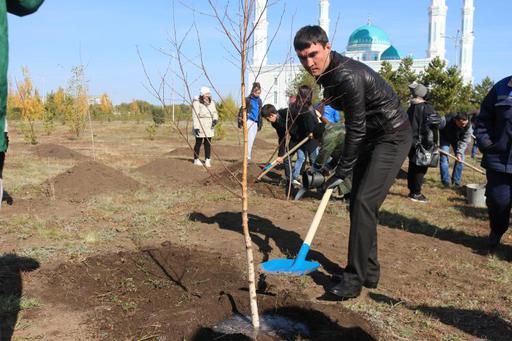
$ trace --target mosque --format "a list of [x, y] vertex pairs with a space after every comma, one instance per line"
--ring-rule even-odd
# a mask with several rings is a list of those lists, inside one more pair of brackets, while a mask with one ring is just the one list
[[[288, 98], [287, 93], [289, 86], [301, 69], [300, 64], [267, 64], [267, 47], [268, 23], [265, 5], [267, 0], [256, 0], [253, 56], [252, 63], [248, 66], [249, 86], [256, 80], [262, 85], [262, 97], [265, 103], [273, 103], [277, 108], [286, 107]], [[350, 36], [345, 51], [341, 53], [346, 56], [362, 62], [378, 72], [381, 67], [383, 61], [388, 61], [394, 69], [398, 68], [400, 60], [404, 57], [396, 46], [392, 44], [391, 40], [384, 30], [368, 21], [368, 23], [354, 30]], [[446, 28], [447, 8], [445, 0], [432, 0], [429, 9], [429, 29], [428, 46], [426, 58], [413, 59], [412, 69], [418, 73], [424, 70], [432, 59], [436, 57], [446, 60]], [[472, 82], [473, 78], [472, 73], [473, 44], [474, 38], [473, 29], [474, 7], [473, 0], [463, 0], [461, 36], [459, 42], [460, 46], [459, 69], [466, 83]], [[319, 18], [319, 25], [329, 34], [329, 0], [319, 0], [320, 13]]]

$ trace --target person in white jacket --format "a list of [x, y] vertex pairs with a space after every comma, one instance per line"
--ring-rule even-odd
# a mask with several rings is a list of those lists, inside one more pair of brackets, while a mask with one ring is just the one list
[[199, 99], [194, 99], [192, 104], [193, 132], [196, 139], [194, 150], [194, 165], [202, 166], [202, 162], [199, 160], [199, 156], [201, 145], [204, 144], [205, 157], [205, 161], [204, 165], [207, 167], [211, 167], [211, 143], [214, 136], [214, 128], [218, 121], [218, 113], [214, 102], [211, 97], [211, 90], [207, 87], [201, 87]]

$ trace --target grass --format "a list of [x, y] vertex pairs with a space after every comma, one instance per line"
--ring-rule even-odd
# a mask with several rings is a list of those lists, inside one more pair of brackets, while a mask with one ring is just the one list
[[[379, 233], [395, 233], [407, 238], [408, 245], [399, 249], [405, 254], [384, 258], [383, 271], [394, 272], [398, 282], [407, 283], [400, 287], [394, 283], [380, 288], [375, 292], [385, 298], [379, 300], [371, 296], [340, 303], [363, 317], [383, 334], [383, 339], [406, 340], [462, 340], [474, 338], [469, 332], [457, 327], [469, 312], [477, 312], [471, 321], [504, 321], [512, 326], [512, 265], [505, 257], [476, 255], [475, 250], [489, 229], [485, 210], [472, 209], [465, 204], [463, 194], [453, 189], [445, 189], [440, 185], [438, 169], [429, 169], [424, 190], [431, 204], [423, 205], [413, 203], [406, 198], [407, 190], [405, 180], [398, 180], [381, 208]], [[110, 193], [94, 197], [78, 207], [75, 216], [57, 217], [29, 215], [15, 215], [8, 218], [0, 217], [0, 231], [3, 236], [15, 240], [19, 254], [45, 261], [83, 260], [91, 255], [112, 253], [146, 243], [157, 244], [165, 239], [177, 244], [193, 243], [192, 235], [201, 233], [201, 225], [189, 220], [189, 213], [210, 205], [240, 209], [240, 201], [227, 192], [219, 189], [157, 187], [139, 173], [129, 171], [165, 154], [172, 147], [169, 138], [171, 131], [167, 127], [159, 128], [153, 141], [146, 140], [144, 131], [145, 123], [103, 123], [94, 125], [98, 161], [122, 170], [131, 175], [146, 186], [131, 195]], [[8, 191], [19, 197], [29, 197], [37, 193], [40, 183], [74, 165], [75, 161], [38, 159], [27, 147], [18, 147], [18, 152], [10, 154], [4, 175]], [[141, 285], [128, 276], [117, 284], [116, 295], [105, 297], [106, 303], [115, 305], [128, 315], [138, 310], [137, 303], [122, 295], [137, 291], [168, 288], [169, 282], [147, 274]], [[41, 143], [58, 143], [91, 156], [90, 141], [84, 137], [75, 141], [67, 140], [63, 128], [59, 127], [54, 136], [41, 138]], [[283, 202], [275, 201], [276, 211], [267, 211], [263, 216], [271, 219], [281, 209], [293, 209], [310, 212], [311, 219], [318, 205], [316, 201]], [[302, 293], [319, 288], [309, 276], [283, 281], [283, 288], [292, 288]], [[345, 203], [335, 202], [328, 205], [326, 214], [346, 227], [349, 220]], [[485, 177], [466, 168], [463, 173], [463, 183], [485, 183]], [[21, 309], [32, 309], [42, 305], [37, 299], [23, 298], [19, 301]], [[260, 195], [250, 197], [250, 208], [267, 204], [269, 199]], [[274, 132], [268, 126], [258, 133], [258, 138], [274, 141]], [[236, 130], [231, 130], [219, 144], [238, 143]], [[18, 304], [14, 297], [0, 303], [0, 309]], [[420, 264], [426, 273], [407, 272], [412, 264]], [[446, 254], [445, 249], [458, 243], [462, 245], [455, 254]], [[190, 298], [185, 295], [172, 304], [182, 305]], [[385, 251], [394, 256], [386, 244], [378, 244]], [[334, 232], [340, 228], [338, 223], [328, 227]], [[450, 312], [451, 320], [442, 315], [445, 311]], [[426, 238], [430, 244], [415, 243]], [[300, 221], [302, 225], [308, 226], [311, 221]], [[240, 259], [234, 259], [232, 264], [240, 264]], [[288, 254], [281, 257], [292, 258], [296, 255]]]
[[37, 308], [41, 306], [41, 304], [37, 298], [24, 296], [20, 297], [10, 295], [12, 296], [0, 296], [0, 314], [8, 314], [15, 313], [21, 310], [27, 310]]

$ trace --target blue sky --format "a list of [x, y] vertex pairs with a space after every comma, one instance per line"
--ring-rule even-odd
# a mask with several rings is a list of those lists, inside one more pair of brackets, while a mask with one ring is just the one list
[[[211, 11], [206, 0], [174, 2], [175, 22], [173, 18], [173, 1], [169, 0], [91, 0], [85, 1], [47, 0], [36, 14], [20, 18], [9, 14], [10, 46], [10, 58], [9, 75], [11, 79], [20, 79], [20, 66], [28, 66], [36, 87], [44, 94], [60, 86], [66, 87], [72, 67], [82, 62], [87, 66], [87, 77], [91, 94], [108, 93], [116, 104], [137, 98], [156, 103], [156, 99], [144, 88], [147, 81], [137, 52], [138, 48], [152, 80], [157, 81], [169, 66], [169, 57], [161, 51], [173, 51], [169, 41], [175, 23], [179, 38], [183, 36], [192, 23], [196, 23], [202, 45], [204, 62], [216, 87], [221, 93], [238, 95], [240, 81], [238, 68], [233, 63], [234, 51], [214, 19], [203, 14]], [[351, 32], [371, 19], [372, 23], [386, 31], [393, 43], [403, 55], [411, 54], [419, 59], [426, 56], [428, 33], [428, 7], [431, 0], [392, 0], [388, 1], [370, 0], [348, 1], [330, 0], [331, 34], [336, 29], [333, 45], [335, 50], [343, 51]], [[475, 25], [474, 74], [476, 83], [486, 76], [498, 80], [511, 73], [512, 36], [506, 30], [512, 19], [512, 0], [475, 0]], [[318, 24], [318, 0], [271, 0], [272, 5], [268, 12], [269, 35], [277, 34], [269, 52], [268, 63], [282, 63], [290, 51], [290, 38], [299, 27], [308, 24]], [[448, 14], [446, 35], [454, 36], [460, 27], [462, 0], [447, 0]], [[193, 92], [207, 81], [190, 61], [184, 66]], [[199, 61], [196, 34], [193, 30], [183, 44], [183, 51], [194, 63]], [[169, 75], [167, 81], [181, 93], [185, 91], [181, 81]], [[454, 43], [447, 40], [447, 57], [452, 64], [455, 60]], [[220, 9], [224, 8], [225, 0], [212, 0]], [[236, 18], [236, 4], [231, 1], [230, 13]]]

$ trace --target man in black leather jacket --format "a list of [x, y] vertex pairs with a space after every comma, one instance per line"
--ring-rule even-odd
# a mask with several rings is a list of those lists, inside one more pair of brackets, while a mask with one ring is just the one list
[[380, 270], [377, 254], [377, 228], [378, 212], [398, 172], [410, 149], [412, 138], [411, 128], [407, 115], [401, 106], [399, 98], [389, 85], [375, 72], [364, 64], [343, 56], [332, 50], [325, 31], [319, 26], [305, 26], [298, 31], [294, 39], [294, 47], [301, 63], [323, 88], [324, 100], [336, 110], [341, 110], [345, 113], [346, 135], [342, 155], [333, 175], [326, 183], [327, 188], [333, 188], [341, 184], [347, 175], [353, 172], [352, 191], [350, 202], [350, 231], [347, 266], [342, 274], [336, 277], [339, 282], [327, 290], [337, 298], [345, 299], [359, 296], [362, 286], [376, 288], [379, 280]]

